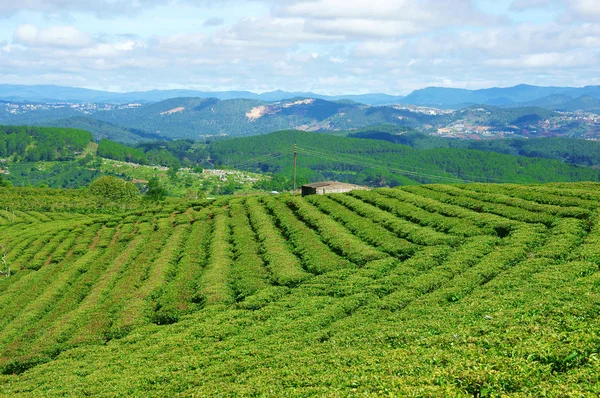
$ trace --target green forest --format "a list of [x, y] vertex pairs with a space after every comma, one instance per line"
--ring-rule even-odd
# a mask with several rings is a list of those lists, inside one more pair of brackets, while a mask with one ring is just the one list
[[72, 160], [85, 149], [92, 140], [92, 134], [86, 131], [80, 130], [56, 128], [46, 128], [19, 126], [0, 126], [0, 157], [13, 157], [17, 160], [33, 162], [42, 160], [46, 161], [63, 160]]
[[[507, 183], [528, 183], [562, 181], [600, 181], [600, 143], [571, 139], [558, 139], [469, 141], [445, 139], [423, 135], [407, 127], [383, 126], [336, 134], [316, 133], [291, 130], [244, 138], [203, 141], [186, 140], [141, 142], [131, 147], [105, 138], [96, 143], [89, 132], [80, 130], [53, 128], [0, 126], [0, 168], [8, 171], [4, 178], [16, 186], [32, 186], [60, 188], [80, 188], [88, 186], [95, 178], [104, 175], [112, 175], [143, 184], [154, 174], [162, 178], [174, 195], [183, 195], [186, 191], [206, 189], [210, 193], [248, 191], [249, 183], [240, 184], [230, 180], [204, 184], [197, 180], [204, 170], [220, 169], [244, 171], [263, 175], [252, 183], [252, 189], [259, 191], [287, 191], [293, 189], [293, 149], [297, 148], [297, 184], [329, 180], [347, 182], [375, 187], [409, 185], [428, 183], [488, 182]], [[221, 191], [220, 185], [228, 188]]]
[[340, 137], [325, 134], [296, 131], [283, 131], [267, 135], [212, 142], [209, 148], [212, 160], [219, 167], [226, 166], [248, 170], [275, 173], [274, 184], [282, 184], [289, 189], [291, 183], [293, 147], [296, 143], [298, 150], [298, 171], [301, 183], [323, 180], [337, 180], [373, 186], [391, 186], [438, 182], [459, 182], [464, 181], [525, 183], [559, 181], [599, 181], [600, 172], [596, 169], [572, 165], [556, 160], [524, 157], [462, 148], [441, 148], [431, 147], [424, 149], [377, 140]]
[[544, 158], [562, 161], [567, 163], [585, 166], [600, 166], [600, 142], [575, 138], [539, 138], [531, 139], [515, 138], [480, 140], [464, 140], [444, 138], [426, 135], [409, 128], [400, 129], [396, 126], [382, 125], [344, 133], [342, 134], [354, 138], [375, 139], [409, 146], [419, 149], [450, 148], [461, 148], [519, 156]]

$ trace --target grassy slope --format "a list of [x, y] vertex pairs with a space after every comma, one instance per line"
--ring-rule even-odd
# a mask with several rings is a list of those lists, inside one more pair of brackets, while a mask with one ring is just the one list
[[[286, 196], [224, 199], [210, 207], [174, 205], [117, 216], [82, 214], [86, 199], [73, 192], [39, 191], [35, 201], [23, 201], [13, 215], [0, 213], [0, 234], [6, 241], [14, 276], [0, 281], [0, 385], [0, 393], [32, 395], [248, 395], [341, 396], [388, 395], [439, 396], [507, 394], [538, 396], [596, 395], [600, 392], [598, 352], [597, 308], [600, 303], [600, 224], [598, 183], [562, 184], [540, 185], [482, 185], [409, 187], [303, 199]], [[68, 196], [73, 212], [48, 212], [54, 203], [64, 206]], [[1, 190], [0, 200], [9, 203], [20, 190]]]

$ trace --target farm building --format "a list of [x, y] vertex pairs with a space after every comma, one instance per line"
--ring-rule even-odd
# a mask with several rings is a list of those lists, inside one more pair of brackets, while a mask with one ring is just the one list
[[368, 190], [368, 187], [345, 183], [331, 181], [327, 182], [323, 182], [304, 185], [302, 187], [302, 196], [313, 195], [321, 195], [329, 193], [341, 193], [348, 192], [354, 190]]

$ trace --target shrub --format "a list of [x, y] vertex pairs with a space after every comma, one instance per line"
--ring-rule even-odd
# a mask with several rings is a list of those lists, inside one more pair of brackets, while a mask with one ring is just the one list
[[104, 205], [113, 204], [125, 204], [134, 200], [138, 197], [139, 192], [134, 184], [112, 176], [104, 176], [97, 179], [89, 185], [89, 192], [94, 195], [99, 203]]

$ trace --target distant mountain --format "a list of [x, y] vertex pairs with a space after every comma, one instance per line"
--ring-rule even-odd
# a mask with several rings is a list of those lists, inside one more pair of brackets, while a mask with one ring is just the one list
[[[477, 105], [453, 112], [426, 111], [406, 109], [400, 106], [369, 106], [349, 100], [332, 101], [302, 97], [272, 102], [249, 99], [238, 99], [222, 100], [215, 98], [191, 98], [170, 99], [153, 103], [120, 105], [40, 104], [5, 104], [0, 107], [0, 125], [34, 125], [85, 129], [93, 133], [96, 139], [106, 138], [125, 143], [135, 143], [140, 141], [189, 138], [202, 140], [213, 136], [242, 136], [259, 135], [286, 129], [332, 132], [357, 129], [384, 124], [427, 131], [433, 131], [453, 124], [473, 126], [491, 126], [503, 131], [512, 131], [518, 134], [543, 120], [549, 119], [557, 115], [553, 111], [539, 107], [501, 108], [489, 105]], [[596, 99], [585, 102], [590, 106]]]
[[369, 105], [385, 105], [398, 103], [405, 97], [382, 94], [348, 95], [329, 96], [317, 94], [310, 92], [294, 92], [276, 91], [259, 94], [246, 91], [223, 91], [215, 92], [191, 90], [158, 90], [118, 93], [79, 88], [48, 85], [37, 85], [33, 86], [0, 84], [0, 100], [53, 103], [60, 102], [71, 102], [116, 103], [142, 102], [142, 103], [163, 101], [168, 99], [184, 97], [215, 98], [222, 100], [239, 99], [248, 99], [272, 102], [286, 100], [299, 97], [320, 99], [332, 101], [349, 100]]
[[503, 88], [493, 88], [477, 90], [470, 90], [450, 88], [431, 87], [419, 90], [413, 92], [402, 100], [403, 103], [444, 108], [454, 108], [459, 109], [470, 105], [481, 104], [497, 106], [508, 106], [518, 104], [520, 106], [544, 98], [559, 96], [564, 97], [576, 98], [582, 96], [589, 96], [600, 99], [600, 86], [588, 86], [580, 88], [564, 87], [544, 87], [525, 85], [518, 85], [518, 86]]
[[559, 105], [554, 109], [558, 110], [567, 111], [573, 111], [580, 110], [585, 111], [600, 110], [600, 99], [587, 95], [585, 95]]
[[349, 100], [358, 103], [374, 106], [380, 106], [396, 104], [408, 104], [450, 109], [460, 109], [478, 104], [506, 107], [525, 106], [541, 106], [549, 109], [554, 104], [562, 104], [567, 97], [573, 99], [585, 96], [600, 99], [600, 86], [572, 87], [544, 87], [521, 84], [513, 87], [471, 90], [452, 88], [430, 87], [414, 91], [406, 97], [378, 93], [358, 95], [341, 95], [331, 96], [308, 92], [288, 92], [279, 90], [260, 94], [244, 91], [221, 91], [215, 92], [191, 90], [157, 90], [120, 93], [50, 85], [30, 86], [0, 84], [0, 101], [19, 101], [55, 103], [60, 102], [71, 102], [112, 103], [116, 104], [160, 102], [168, 99], [185, 97], [214, 98], [221, 100], [243, 99], [270, 102], [290, 100], [296, 98], [310, 98], [331, 101]]
[[215, 98], [193, 98], [176, 98], [144, 104], [89, 106], [54, 104], [7, 104], [0, 107], [0, 125], [39, 125], [80, 128], [93, 132], [96, 139], [107, 137], [120, 142], [131, 143], [149, 139], [175, 139], [182, 138], [203, 139], [210, 136], [234, 136], [263, 134], [285, 129], [297, 129], [309, 131], [331, 131], [360, 128], [384, 123], [389, 124], [415, 126], [425, 123], [432, 123], [436, 116], [415, 113], [391, 107], [372, 107], [349, 100], [331, 101], [302, 97], [272, 102], [249, 99], [238, 99], [222, 100]]
[[45, 102], [76, 102], [80, 101], [93, 102], [111, 102], [115, 94], [106, 92], [81, 88], [56, 86], [52, 85], [36, 85], [32, 86], [22, 85], [14, 85], [0, 84], [0, 99], [12, 101]]
[[263, 134], [290, 128], [312, 131], [330, 131], [351, 128], [359, 128], [374, 124], [389, 123], [399, 125], [409, 123], [418, 124], [417, 119], [402, 118], [404, 111], [388, 107], [371, 107], [350, 101], [329, 101], [318, 99], [300, 97], [287, 100], [273, 102], [245, 99], [220, 100], [216, 98], [176, 98], [132, 108], [120, 109], [107, 112], [95, 112], [93, 118], [128, 128], [173, 138], [199, 138], [204, 136], [227, 135], [231, 136]]
[[557, 115], [556, 113], [550, 110], [538, 107], [502, 108], [486, 105], [477, 105], [463, 109], [454, 113], [452, 117], [456, 120], [462, 120], [467, 119], [471, 123], [492, 126], [503, 126], [518, 125], [534, 123], [540, 120], [547, 119]]
[[572, 112], [575, 111], [596, 111], [600, 110], [600, 98], [589, 95], [583, 95], [576, 98], [566, 95], [558, 94], [554, 94], [537, 100], [524, 103], [513, 104], [509, 107], [528, 107], [530, 106], [539, 107], [551, 110]]
[[573, 97], [567, 95], [561, 94], [554, 94], [544, 97], [531, 101], [520, 103], [513, 103], [506, 107], [516, 108], [517, 107], [538, 107], [548, 109], [555, 109], [560, 106], [573, 100]]

